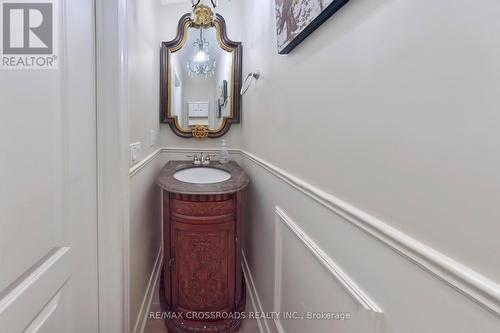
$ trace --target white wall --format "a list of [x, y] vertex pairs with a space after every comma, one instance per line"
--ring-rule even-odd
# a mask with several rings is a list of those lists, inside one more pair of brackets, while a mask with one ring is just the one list
[[130, 143], [142, 142], [142, 156], [146, 157], [158, 147], [150, 146], [150, 131], [155, 129], [157, 137], [159, 137], [159, 55], [158, 34], [156, 22], [156, 12], [159, 5], [157, 0], [130, 0], [128, 5], [129, 15], [128, 47], [129, 49], [128, 60], [130, 129]]
[[[496, 200], [500, 194], [498, 146], [500, 74], [499, 55], [500, 4], [492, 0], [483, 0], [475, 8], [465, 1], [438, 0], [432, 3], [404, 0], [351, 1], [288, 55], [277, 55], [273, 1], [262, 0], [234, 1], [222, 3], [221, 11], [228, 22], [229, 38], [243, 41], [244, 73], [260, 69], [262, 77], [243, 98], [243, 121], [226, 136], [230, 146], [244, 149], [240, 162], [251, 176], [245, 252], [262, 310], [297, 310], [348, 311], [354, 314], [354, 323], [330, 323], [336, 330], [344, 332], [497, 332], [500, 326], [499, 318], [472, 300], [478, 294], [453, 279], [451, 268], [457, 268], [461, 278], [472, 272], [497, 293], [500, 270], [493, 255], [499, 251]], [[363, 309], [343, 285], [277, 216], [276, 207], [280, 207], [303, 231], [384, 314], [379, 316]], [[174, 39], [179, 17], [189, 10], [186, 4], [162, 6], [157, 13], [159, 41]], [[218, 140], [195, 141], [177, 138], [167, 126], [161, 125], [161, 146], [200, 149], [218, 146]], [[362, 226], [374, 221], [376, 226], [395, 231], [388, 241], [382, 233], [362, 231], [356, 220], [327, 203], [331, 200], [348, 204], [349, 210], [363, 217]], [[284, 332], [324, 332], [326, 322], [308, 321], [300, 322], [281, 321]], [[417, 246], [424, 254], [418, 266], [412, 260], [419, 259], [398, 243], [398, 239]], [[447, 271], [428, 264], [444, 255]], [[280, 238], [283, 260], [277, 260], [275, 245]], [[275, 285], [283, 287], [278, 308]], [[262, 326], [276, 332], [273, 321]], [[183, 158], [181, 150], [170, 158]], [[477, 300], [486, 304], [489, 294]], [[290, 174], [295, 181], [287, 181]]]
[[[485, 0], [472, 7], [469, 1], [440, 0], [432, 2], [401, 0], [351, 1], [288, 55], [277, 55], [273, 0], [245, 1], [244, 72], [260, 69], [262, 77], [243, 99], [243, 121], [240, 134], [246, 150], [308, 183], [343, 200], [473, 269], [494, 281], [500, 281], [500, 267], [494, 264], [500, 245], [497, 240], [500, 230], [497, 200], [500, 196], [499, 113], [500, 71], [499, 2]], [[377, 302], [384, 312], [384, 332], [497, 332], [500, 326], [499, 319], [430, 274], [397, 254], [335, 214], [286, 185], [256, 163], [245, 160], [244, 165], [251, 176], [250, 215], [246, 252], [264, 308], [269, 311], [273, 308], [274, 260], [267, 254], [274, 249], [275, 206], [281, 206], [330, 257], [335, 261]], [[320, 281], [325, 273], [319, 268], [301, 275], [300, 270], [306, 263], [296, 262], [282, 269], [287, 272], [294, 271], [303, 279]], [[288, 285], [287, 292], [297, 293], [295, 301], [317, 304], [317, 300], [300, 291], [301, 285], [297, 282]], [[295, 332], [294, 326], [289, 323], [285, 332]], [[314, 331], [315, 323], [309, 321], [308, 331]], [[284, 302], [284, 308], [293, 308], [294, 304]], [[332, 296], [330, 306], [338, 305]]]
[[[161, 247], [161, 192], [155, 183], [156, 177], [163, 164], [157, 159], [152, 162], [142, 166], [139, 172], [130, 175], [130, 217], [126, 231], [127, 239], [126, 252], [126, 259], [128, 267], [128, 279], [126, 283], [128, 304], [128, 332], [139, 332], [143, 323], [144, 317], [147, 313], [148, 293], [152, 292], [151, 276], [155, 267], [156, 258]], [[129, 22], [128, 31], [128, 93], [130, 120], [130, 142], [142, 142], [142, 154], [143, 160], [158, 149], [158, 144], [150, 146], [150, 130], [155, 130], [158, 142], [159, 133], [159, 52], [158, 33], [156, 23], [156, 15], [159, 5], [158, 0], [128, 0]]]
[[[130, 250], [129, 267], [130, 281], [129, 285], [130, 295], [130, 332], [138, 332], [142, 324], [147, 311], [149, 293], [154, 291], [151, 276], [156, 268], [155, 266], [156, 260], [162, 244], [161, 203], [161, 190], [156, 184], [156, 178], [164, 163], [162, 159], [157, 158], [147, 165], [139, 172], [131, 176], [130, 183], [130, 213], [129, 246]], [[135, 331], [131, 330], [136, 327]]]
[[[495, 33], [499, 27], [500, 4], [496, 1], [484, 1], [472, 11], [467, 1], [436, 1], [429, 7], [422, 2], [381, 0], [367, 2], [355, 0], [351, 2], [288, 56], [277, 56], [274, 35], [270, 32], [274, 30], [273, 5], [265, 1], [246, 2], [246, 23], [256, 20], [261, 23], [246, 31], [245, 71], [260, 67], [263, 76], [257, 87], [245, 96], [243, 134], [247, 149], [365, 210], [390, 221], [395, 226], [479, 269], [494, 278], [500, 279], [500, 267], [492, 264], [486, 253], [499, 246], [496, 239], [500, 226], [493, 222], [500, 217], [495, 207], [500, 191], [498, 148], [500, 68], [500, 40]], [[471, 237], [479, 241], [470, 244]], [[288, 133], [285, 138], [277, 133]], [[289, 133], [295, 128], [301, 131]]]

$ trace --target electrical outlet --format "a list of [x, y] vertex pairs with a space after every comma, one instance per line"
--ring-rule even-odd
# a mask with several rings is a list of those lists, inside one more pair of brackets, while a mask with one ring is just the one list
[[153, 129], [151, 129], [150, 132], [150, 136], [149, 140], [150, 142], [150, 146], [152, 146], [156, 145], [157, 136], [156, 135], [156, 131]]
[[142, 156], [142, 151], [141, 142], [137, 142], [137, 143], [130, 144], [130, 164], [134, 164], [140, 161]]

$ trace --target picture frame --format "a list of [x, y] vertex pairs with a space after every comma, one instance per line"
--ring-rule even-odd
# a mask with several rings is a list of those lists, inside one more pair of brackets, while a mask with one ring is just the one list
[[278, 50], [279, 54], [288, 54], [315, 30], [350, 0], [275, 0], [277, 33], [278, 41]]

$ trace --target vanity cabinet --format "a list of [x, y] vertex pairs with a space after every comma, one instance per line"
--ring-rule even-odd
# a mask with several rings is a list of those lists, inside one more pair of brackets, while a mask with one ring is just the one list
[[[219, 193], [207, 184], [205, 190], [210, 190], [214, 193], [182, 193], [182, 189], [188, 192], [189, 186], [184, 187], [177, 181], [170, 180], [170, 185], [176, 184], [181, 187], [169, 186], [163, 187], [163, 237], [164, 263], [160, 285], [160, 299], [163, 310], [170, 314], [165, 321], [170, 332], [235, 332], [241, 324], [241, 314], [245, 305], [245, 286], [241, 266], [241, 244], [244, 195], [244, 188], [236, 186], [237, 192]], [[199, 190], [204, 186], [199, 185], [195, 188]]]
[[230, 221], [211, 225], [193, 225], [177, 222], [172, 222], [171, 253], [172, 257], [175, 261], [171, 268], [171, 274], [172, 284], [177, 287], [171, 289], [172, 295], [172, 311], [214, 311], [229, 312], [233, 310], [235, 279], [234, 222]]

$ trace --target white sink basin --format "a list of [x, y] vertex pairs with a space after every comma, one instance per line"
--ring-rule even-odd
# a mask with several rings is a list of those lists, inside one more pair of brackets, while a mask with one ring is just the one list
[[220, 169], [207, 167], [194, 167], [177, 171], [174, 175], [174, 178], [180, 181], [188, 183], [201, 184], [209, 184], [221, 182], [225, 181], [231, 178], [231, 174], [230, 173]]

